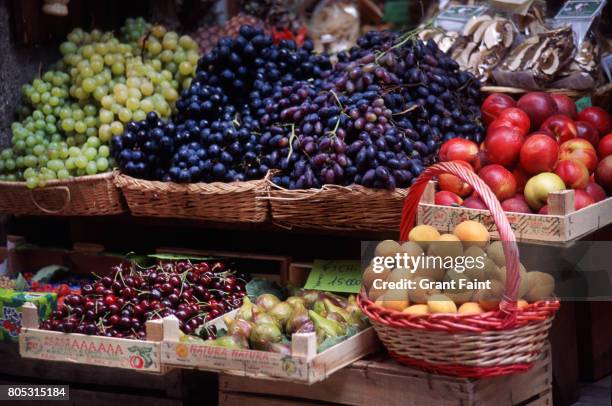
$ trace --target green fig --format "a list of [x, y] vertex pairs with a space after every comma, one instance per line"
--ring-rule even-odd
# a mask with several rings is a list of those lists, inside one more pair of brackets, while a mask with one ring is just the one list
[[319, 296], [320, 292], [312, 290], [307, 290], [300, 292], [300, 295], [303, 299], [305, 303], [305, 307], [309, 308], [310, 309], [319, 298]]
[[308, 322], [303, 323], [301, 327], [294, 333], [308, 333], [315, 332], [315, 328], [314, 323], [310, 320], [306, 321]]
[[239, 309], [236, 315], [236, 319], [240, 319], [244, 320], [251, 321], [253, 316], [253, 307], [254, 307], [251, 301], [248, 296], [244, 296], [242, 305]]
[[288, 344], [278, 343], [269, 343], [266, 349], [268, 351], [285, 355], [291, 355], [291, 348]]
[[281, 302], [279, 298], [272, 294], [267, 293], [259, 296], [256, 301], [256, 304], [261, 307], [266, 311], [268, 311], [274, 307], [277, 304]]
[[318, 300], [313, 304], [312, 309], [314, 311], [320, 315], [324, 317], [327, 315], [326, 307], [323, 301], [319, 300]]
[[324, 299], [324, 301], [325, 307], [328, 313], [336, 313], [340, 315], [343, 319], [346, 323], [347, 322], [349, 318], [349, 314], [345, 309], [335, 305], [330, 299]]
[[346, 327], [339, 323], [335, 321], [324, 318], [315, 312], [311, 310], [308, 313], [310, 317], [314, 324], [318, 334], [325, 335], [331, 337], [337, 337], [346, 334]]
[[233, 335], [240, 335], [248, 338], [253, 327], [254, 323], [250, 321], [239, 319], [235, 319], [233, 320], [226, 316], [225, 315], [224, 320], [227, 327], [228, 334]]
[[299, 303], [303, 305], [305, 308], [305, 303], [304, 299], [298, 296], [291, 296], [287, 298], [285, 302], [290, 304], [290, 305], [294, 307]]
[[293, 306], [286, 302], [280, 302], [270, 309], [268, 313], [269, 314], [277, 319], [280, 325], [285, 325], [291, 314], [293, 310]]
[[343, 297], [329, 292], [323, 292], [320, 294], [320, 298], [324, 300], [327, 299], [333, 303], [334, 305], [342, 308], [346, 307], [348, 303], [346, 298]]
[[202, 345], [220, 347], [232, 349], [244, 349], [249, 348], [247, 338], [241, 335], [225, 335], [225, 336], [212, 340], [206, 340]]
[[291, 334], [295, 332], [305, 323], [310, 320], [308, 315], [308, 311], [303, 305], [298, 303], [293, 309], [290, 316], [285, 325], [285, 330], [287, 334]]
[[277, 343], [281, 341], [282, 337], [282, 333], [280, 329], [277, 324], [266, 323], [264, 324], [258, 324], [251, 330], [250, 339], [250, 343], [252, 348], [258, 350], [265, 350], [269, 344], [273, 343]]
[[263, 324], [275, 324], [279, 326], [280, 328], [280, 324], [279, 322], [276, 318], [262, 310], [262, 308], [256, 308], [253, 312], [253, 317], [251, 321], [256, 325]]

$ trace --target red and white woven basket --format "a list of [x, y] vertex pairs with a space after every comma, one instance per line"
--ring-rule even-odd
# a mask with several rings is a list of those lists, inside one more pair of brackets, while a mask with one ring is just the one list
[[507, 276], [504, 295], [500, 303], [499, 309], [476, 315], [445, 314], [411, 315], [394, 310], [383, 308], [368, 299], [363, 290], [358, 299], [359, 306], [370, 319], [379, 337], [392, 356], [402, 363], [432, 372], [465, 377], [482, 377], [503, 375], [528, 370], [539, 357], [544, 345], [555, 314], [560, 306], [559, 300], [546, 300], [534, 302], [521, 309], [517, 309], [516, 302], [520, 281], [518, 248], [514, 234], [498, 201], [489, 188], [476, 174], [455, 163], [447, 162], [436, 164], [426, 169], [410, 189], [404, 204], [400, 228], [400, 240], [405, 241], [415, 222], [419, 201], [429, 180], [441, 174], [449, 173], [457, 176], [473, 187], [491, 212], [502, 239], [506, 261]]

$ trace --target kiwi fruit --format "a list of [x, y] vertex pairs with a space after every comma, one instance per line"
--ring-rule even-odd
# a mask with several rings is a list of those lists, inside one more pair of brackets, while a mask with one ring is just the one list
[[500, 282], [496, 280], [491, 280], [491, 289], [483, 289], [475, 292], [473, 297], [474, 301], [477, 301], [481, 308], [487, 311], [493, 310], [498, 308], [504, 292], [504, 285]]
[[503, 243], [500, 241], [493, 241], [488, 247], [486, 251], [488, 257], [495, 262], [496, 265], [500, 267], [504, 266], [506, 262], [505, 259], [505, 255], [503, 249]]
[[466, 259], [467, 257], [474, 258], [473, 265], [472, 263], [470, 267], [466, 266], [463, 275], [473, 280], [476, 279], [480, 281], [485, 280], [485, 266], [480, 267], [479, 263], [476, 262], [476, 258], [481, 258], [482, 263], [486, 259], [486, 255], [484, 249], [474, 245], [469, 247], [464, 251], [463, 255]]
[[408, 293], [409, 293], [409, 298], [412, 303], [419, 304], [423, 304], [427, 303], [428, 296], [441, 293], [438, 289], [422, 289], [419, 284], [420, 280], [428, 278], [418, 277], [419, 276], [412, 278], [416, 285], [414, 289], [410, 289]]
[[424, 252], [420, 245], [418, 243], [411, 241], [407, 241], [409, 242], [404, 242], [401, 246], [402, 251], [408, 255], [408, 256], [415, 257], [422, 255]]
[[374, 272], [372, 263], [364, 271], [362, 277], [362, 283], [365, 288], [369, 289], [373, 286], [374, 280], [379, 279], [383, 280], [383, 281], [387, 279], [391, 273], [392, 270], [386, 267], [382, 272], [378, 273]]
[[412, 278], [414, 274], [407, 268], [396, 268], [391, 272], [386, 280], [388, 281], [386, 282], [399, 282], [403, 280], [407, 280]]
[[451, 282], [450, 281], [454, 280], [457, 287], [456, 289], [445, 289], [444, 294], [446, 295], [457, 304], [462, 304], [471, 300], [474, 294], [473, 290], [467, 289], [459, 289], [459, 280], [469, 281], [469, 279], [461, 274], [451, 270], [447, 272], [443, 280]]
[[532, 302], [549, 298], [550, 298], [554, 295], [555, 282], [554, 278], [549, 274], [537, 271], [527, 272], [528, 290], [524, 298], [529, 302]]
[[[518, 298], [523, 298], [527, 294], [529, 286], [526, 268], [524, 266], [522, 263], [519, 263], [520, 280]], [[500, 280], [505, 286], [507, 276], [507, 271], [505, 266], [499, 269], [502, 276]]]
[[400, 244], [393, 240], [385, 240], [380, 242], [375, 249], [375, 256], [384, 257], [391, 256], [395, 256], [396, 253], [402, 253], [402, 249]]

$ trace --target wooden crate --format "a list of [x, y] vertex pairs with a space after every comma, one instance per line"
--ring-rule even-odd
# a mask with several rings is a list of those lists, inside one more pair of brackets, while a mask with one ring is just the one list
[[[173, 318], [165, 318], [163, 327], [164, 339], [162, 345], [162, 362], [166, 365], [174, 367], [191, 368], [219, 372], [228, 372], [247, 377], [265, 377], [279, 380], [304, 383], [308, 385], [325, 379], [335, 372], [379, 348], [378, 338], [373, 328], [369, 327], [335, 346], [317, 354], [316, 333], [292, 334], [292, 354], [288, 356], [271, 352], [251, 350], [233, 350], [224, 348], [207, 346], [197, 343], [179, 343], [178, 321]], [[283, 280], [295, 282], [304, 278], [303, 274], [311, 269], [309, 264], [288, 267]], [[210, 322], [218, 328], [226, 328], [222, 317]], [[236, 310], [228, 314], [232, 317]]]
[[119, 368], [145, 372], [159, 373], [163, 372], [160, 354], [160, 342], [163, 336], [162, 328], [163, 324], [162, 320], [151, 320], [146, 322], [147, 340], [141, 340], [94, 336], [72, 333], [68, 334], [60, 332], [43, 330], [39, 329], [39, 320], [36, 306], [31, 303], [24, 303], [22, 313], [22, 327], [19, 336], [19, 352], [22, 357], [53, 361], [58, 361]]
[[[578, 211], [574, 211], [574, 190], [567, 190], [549, 194], [548, 199], [549, 215], [514, 213], [506, 213], [510, 224], [514, 231], [518, 241], [552, 244], [563, 244], [572, 242], [611, 223], [612, 223], [612, 196]], [[441, 231], [450, 232], [459, 223], [466, 220], [475, 220], [485, 225], [489, 230], [493, 238], [500, 238], [489, 211], [459, 207], [442, 206], [434, 204], [435, 188], [435, 182], [430, 182], [423, 194], [418, 210], [417, 223], [431, 225]]]
[[540, 360], [536, 362], [532, 369], [524, 373], [492, 378], [470, 379], [431, 374], [403, 366], [383, 355], [356, 362], [333, 375], [323, 382], [316, 383], [310, 386], [296, 383], [284, 383], [279, 385], [279, 381], [247, 378], [230, 374], [221, 374], [219, 384], [219, 406], [267, 406], [342, 405], [367, 406], [374, 405], [397, 406], [412, 405], [459, 406], [482, 405], [493, 405], [501, 406], [522, 405], [537, 406], [552, 405], [552, 369], [550, 351], [547, 346]]

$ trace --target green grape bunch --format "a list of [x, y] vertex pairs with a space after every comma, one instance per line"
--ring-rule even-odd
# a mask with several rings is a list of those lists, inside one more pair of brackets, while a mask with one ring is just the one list
[[170, 117], [181, 90], [188, 87], [195, 71], [199, 56], [197, 43], [190, 37], [167, 31], [162, 25], [151, 25], [141, 17], [134, 19], [128, 18], [117, 36], [110, 32], [95, 30], [87, 32], [79, 28], [73, 30], [59, 48], [62, 57], [53, 68], [22, 87], [23, 103], [16, 108], [18, 120], [12, 124], [11, 147], [0, 152], [0, 181], [24, 181], [29, 188], [43, 187], [50, 180], [101, 173], [111, 170], [113, 166], [108, 144], [113, 136], [122, 134], [127, 122], [144, 120], [148, 112], [156, 112], [162, 117]]

